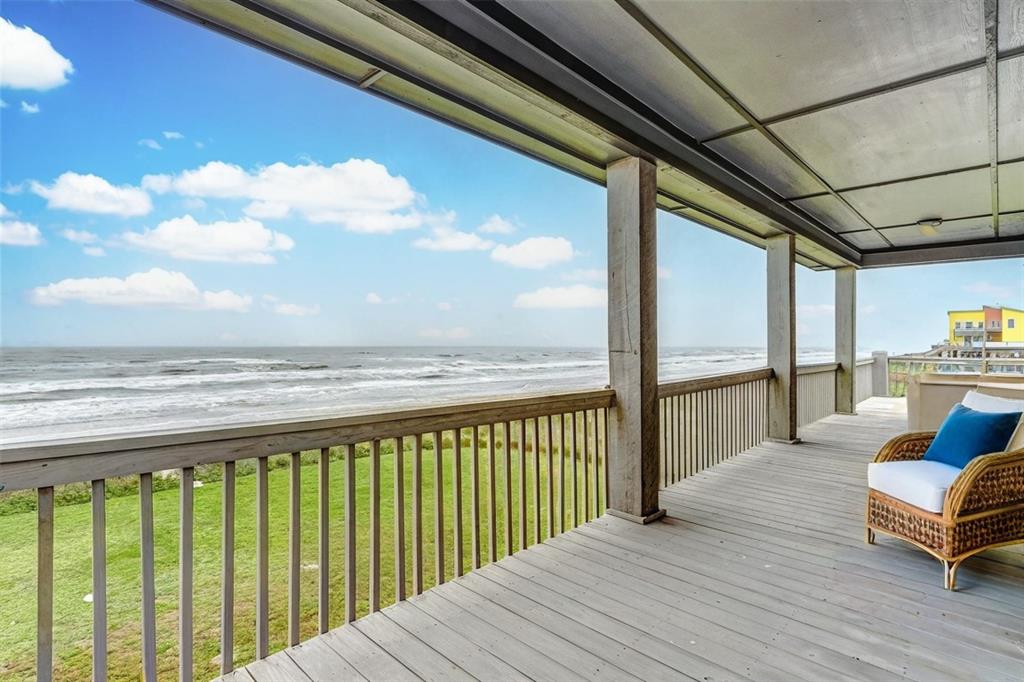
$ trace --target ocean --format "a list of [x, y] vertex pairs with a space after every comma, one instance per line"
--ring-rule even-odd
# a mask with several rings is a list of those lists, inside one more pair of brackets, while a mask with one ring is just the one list
[[[117, 432], [183, 428], [307, 416], [339, 415], [501, 395], [604, 386], [608, 382], [606, 350], [594, 348], [396, 347], [154, 348], [0, 348], [0, 439], [6, 442]], [[660, 379], [668, 380], [765, 366], [764, 348], [661, 348]], [[830, 361], [830, 349], [801, 351], [800, 363]]]

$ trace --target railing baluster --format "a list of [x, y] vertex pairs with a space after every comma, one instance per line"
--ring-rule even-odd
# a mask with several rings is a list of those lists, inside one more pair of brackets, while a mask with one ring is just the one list
[[570, 422], [571, 426], [570, 435], [570, 451], [572, 483], [571, 489], [572, 493], [572, 527], [574, 528], [578, 526], [580, 522], [579, 515], [579, 494], [578, 461], [577, 432], [576, 412], [574, 410], [570, 415]]
[[268, 493], [268, 457], [258, 457], [257, 462], [257, 481], [256, 485], [257, 525], [256, 550], [257, 558], [256, 593], [256, 657], [261, 660], [268, 655], [269, 645], [268, 615], [269, 611], [269, 565], [268, 560], [269, 540]]
[[566, 463], [568, 436], [566, 425], [568, 418], [568, 414], [562, 414], [560, 421], [560, 432], [559, 439], [561, 444], [560, 449], [559, 478], [559, 533], [565, 532], [567, 510], [565, 497], [566, 487], [565, 474], [566, 476]]
[[660, 469], [659, 473], [660, 483], [660, 487], [664, 488], [668, 486], [667, 466], [667, 456], [668, 450], [667, 446], [666, 411], [666, 404], [667, 400], [664, 398], [659, 398], [659, 463]]
[[494, 424], [488, 424], [488, 482], [489, 488], [488, 505], [489, 561], [493, 563], [497, 560], [496, 493], [496, 482], [495, 478], [496, 472], [495, 433]]
[[380, 442], [378, 438], [371, 441], [370, 472], [369, 476], [370, 496], [369, 553], [370, 560], [369, 573], [369, 609], [372, 614], [380, 610], [380, 591], [381, 587], [380, 566]]
[[475, 425], [472, 427], [471, 446], [471, 506], [472, 542], [471, 540], [472, 564], [474, 569], [479, 568], [481, 564], [480, 509], [479, 489], [480, 485], [479, 462], [479, 426]]
[[672, 445], [669, 456], [670, 466], [670, 478], [674, 484], [680, 480], [679, 465], [680, 454], [679, 423], [680, 416], [679, 411], [679, 400], [678, 396], [673, 396], [669, 401], [669, 427], [671, 434], [671, 441]]
[[541, 539], [541, 513], [540, 490], [540, 456], [538, 424], [537, 417], [530, 421], [533, 436], [532, 443], [533, 447], [532, 451], [533, 455], [533, 499], [534, 503], [533, 512], [533, 540], [534, 544], [539, 543]]
[[48, 682], [53, 678], [53, 551], [54, 527], [54, 487], [37, 488], [37, 681]]
[[233, 671], [233, 634], [234, 612], [234, 543], [235, 521], [235, 461], [224, 462], [222, 505], [222, 566], [221, 589], [221, 634], [220, 643], [221, 659], [220, 668], [221, 676]]
[[547, 535], [549, 538], [555, 536], [554, 515], [554, 476], [553, 435], [552, 421], [553, 417], [549, 415], [545, 420], [546, 425], [545, 434], [545, 444], [547, 456], [547, 487], [546, 494], [547, 516]]
[[194, 469], [190, 467], [182, 468], [179, 488], [180, 496], [179, 600], [179, 682], [187, 682], [193, 679], [193, 496]]
[[395, 566], [395, 599], [396, 603], [406, 598], [405, 544], [405, 527], [404, 456], [404, 439], [400, 436], [395, 439], [394, 470], [394, 509], [395, 531], [395, 548], [394, 552]]
[[588, 515], [590, 512], [590, 467], [588, 461], [590, 457], [588, 453], [590, 442], [590, 417], [585, 409], [583, 412], [583, 520], [589, 520]]
[[453, 432], [453, 507], [454, 515], [453, 519], [454, 551], [454, 576], [462, 576], [464, 572], [463, 541], [462, 494], [462, 477], [461, 444], [462, 432], [461, 428], [456, 428]]
[[356, 475], [355, 470], [356, 448], [355, 444], [346, 444], [343, 448], [345, 467], [345, 593], [345, 623], [350, 623], [356, 619], [357, 580], [356, 569], [357, 562], [356, 549], [357, 538], [356, 533]]
[[593, 478], [594, 504], [593, 517], [596, 518], [600, 517], [602, 512], [600, 501], [600, 482], [601, 478], [600, 473], [601, 467], [599, 466], [600, 456], [600, 410], [593, 410], [594, 422], [594, 457]]
[[153, 506], [152, 495], [152, 473], [142, 473], [139, 480], [140, 504], [140, 539], [141, 561], [142, 603], [141, 633], [143, 676], [145, 682], [156, 682], [156, 624], [155, 601], [154, 554]]
[[299, 644], [299, 618], [301, 554], [301, 456], [299, 452], [293, 452], [290, 457], [289, 468], [289, 562], [288, 585], [288, 641], [290, 647]]
[[527, 541], [527, 503], [526, 496], [527, 490], [526, 473], [526, 435], [525, 420], [520, 420], [518, 424], [519, 437], [518, 442], [518, 464], [519, 468], [518, 485], [518, 498], [519, 516], [518, 529], [519, 549], [525, 549]]
[[105, 479], [92, 480], [92, 542], [93, 552], [92, 556], [93, 640], [93, 680], [103, 680], [107, 679], [107, 622], [106, 599], [106, 527], [105, 500]]
[[321, 635], [329, 630], [330, 584], [330, 551], [329, 534], [330, 512], [329, 498], [330, 484], [330, 447], [321, 448], [318, 463], [318, 501], [319, 505], [318, 524], [318, 631]]
[[414, 440], [413, 457], [413, 532], [412, 555], [413, 583], [413, 594], [418, 595], [423, 591], [423, 553], [422, 530], [422, 435], [417, 433]]
[[504, 446], [504, 509], [505, 513], [504, 536], [504, 556], [509, 556], [512, 552], [513, 522], [513, 513], [511, 503], [512, 498], [511, 489], [511, 470], [512, 443], [510, 422], [506, 421], [503, 426]]
[[434, 498], [435, 542], [435, 566], [436, 586], [445, 583], [445, 557], [443, 472], [443, 431], [435, 431], [433, 437], [433, 446], [435, 459], [434, 466], [434, 482], [435, 494]]

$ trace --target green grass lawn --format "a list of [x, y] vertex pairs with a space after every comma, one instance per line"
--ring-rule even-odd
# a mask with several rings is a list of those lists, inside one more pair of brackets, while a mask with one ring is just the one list
[[[92, 605], [82, 599], [91, 592], [91, 505], [79, 502], [55, 509], [55, 597], [54, 630], [57, 679], [88, 680], [91, 674]], [[0, 675], [4, 680], [31, 680], [35, 669], [36, 514], [31, 511], [0, 516]], [[137, 494], [127, 494], [107, 499], [108, 649], [110, 679], [138, 679], [140, 669], [140, 562]], [[218, 675], [221, 553], [221, 485], [219, 480], [207, 480], [194, 491], [194, 564], [195, 678], [206, 679]], [[159, 678], [175, 679], [178, 664], [177, 633], [179, 518], [179, 491], [174, 486], [154, 492], [156, 595]], [[236, 482], [235, 663], [241, 666], [255, 658], [255, 476], [241, 474]], [[288, 469], [280, 466], [269, 472], [270, 538], [270, 648], [284, 648], [287, 633]], [[318, 472], [315, 452], [303, 455], [301, 506], [301, 638], [306, 639], [317, 633], [318, 537]], [[331, 627], [344, 621], [344, 462], [335, 459], [330, 467]], [[394, 454], [386, 450], [381, 457], [381, 572], [382, 606], [394, 602]], [[368, 613], [370, 458], [356, 459], [358, 615]], [[434, 454], [426, 437], [422, 457], [424, 586], [434, 585]], [[443, 450], [446, 579], [453, 577], [453, 450]], [[412, 456], [410, 439], [405, 440], [406, 592], [412, 595]], [[471, 568], [471, 449], [462, 447], [462, 488], [465, 567]], [[480, 448], [481, 559], [486, 563], [488, 555], [488, 472], [486, 449]], [[496, 459], [497, 557], [504, 556], [504, 459], [500, 440]], [[512, 551], [518, 549], [518, 454], [512, 451]], [[528, 543], [532, 542], [534, 513], [532, 452], [527, 454]], [[546, 534], [547, 454], [540, 454], [542, 538]], [[566, 459], [566, 489], [571, 497], [571, 460]], [[572, 524], [571, 498], [567, 502], [566, 528]], [[582, 463], [578, 463], [580, 501], [583, 494]], [[558, 449], [556, 445], [555, 492], [557, 506]]]

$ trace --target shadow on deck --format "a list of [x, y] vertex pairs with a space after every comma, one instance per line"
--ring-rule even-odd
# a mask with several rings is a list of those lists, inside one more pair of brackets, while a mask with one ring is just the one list
[[469, 679], [626, 680], [630, 679], [881, 680], [1021, 680], [1024, 664], [1024, 557], [1019, 548], [992, 551], [968, 561], [961, 570], [958, 593], [943, 591], [941, 564], [909, 544], [881, 536], [873, 547], [862, 543], [866, 464], [883, 441], [906, 428], [905, 409], [901, 400], [874, 398], [862, 403], [857, 416], [835, 415], [802, 428], [803, 445], [763, 444], [661, 492], [668, 518], [645, 528], [606, 516], [477, 571], [228, 675], [235, 680], [416, 679]]

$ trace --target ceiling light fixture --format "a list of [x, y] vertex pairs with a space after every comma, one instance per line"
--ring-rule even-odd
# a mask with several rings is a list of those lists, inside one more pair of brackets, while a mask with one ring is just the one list
[[916, 222], [922, 235], [926, 236], [933, 237], [938, 235], [938, 230], [936, 228], [942, 224], [943, 220], [940, 218], [925, 218]]

